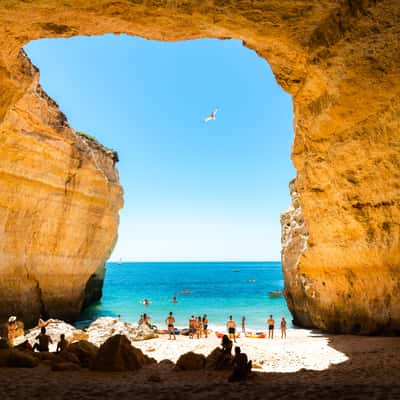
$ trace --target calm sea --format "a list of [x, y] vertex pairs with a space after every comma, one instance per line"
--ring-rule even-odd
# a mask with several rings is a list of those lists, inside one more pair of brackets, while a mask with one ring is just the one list
[[[268, 291], [282, 290], [284, 285], [280, 262], [130, 262], [120, 264], [109, 262], [107, 268], [102, 301], [85, 309], [76, 325], [83, 326], [101, 316], [120, 316], [125, 321], [136, 322], [142, 313], [149, 314], [154, 324], [160, 327], [165, 328], [165, 319], [170, 310], [174, 313], [177, 327], [185, 327], [190, 316], [208, 314], [211, 327], [217, 328], [225, 325], [227, 318], [232, 315], [240, 327], [242, 315], [246, 317], [247, 327], [255, 329], [264, 328], [267, 317], [272, 314], [277, 321], [284, 315], [289, 325], [292, 318], [283, 297], [269, 298]], [[143, 305], [143, 299], [148, 299], [151, 303], [147, 306]], [[170, 301], [175, 294], [177, 303]], [[182, 290], [191, 292], [186, 294], [181, 294]]]

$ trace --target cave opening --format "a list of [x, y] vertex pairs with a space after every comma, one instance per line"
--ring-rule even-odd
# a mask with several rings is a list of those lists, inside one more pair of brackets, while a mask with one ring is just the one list
[[[290, 204], [288, 182], [296, 175], [289, 156], [293, 137], [292, 128], [293, 111], [290, 98], [277, 83], [266, 61], [242, 45], [242, 41], [206, 39], [169, 43], [152, 41], [121, 35], [106, 35], [101, 37], [38, 40], [24, 46], [27, 54], [40, 71], [40, 82], [43, 88], [57, 103], [78, 135], [93, 138], [119, 154], [117, 167], [124, 192], [124, 206], [120, 213], [119, 238], [109, 261], [102, 301], [84, 310], [79, 323], [84, 324], [97, 316], [118, 314], [134, 322], [145, 310], [140, 299], [149, 298], [153, 301], [151, 313], [156, 324], [162, 324], [171, 296], [186, 288], [204, 286], [204, 262], [217, 262], [209, 271], [211, 279], [223, 294], [220, 304], [205, 310], [207, 291], [200, 287], [193, 311], [197, 314], [208, 312], [215, 325], [220, 325], [228, 312], [239, 318], [246, 314], [250, 327], [261, 327], [270, 313], [292, 319], [282, 297], [261, 306], [270, 291], [284, 289], [280, 263], [280, 215]], [[176, 281], [182, 270], [174, 271], [175, 277], [151, 269], [176, 262], [194, 262], [199, 274], [191, 277], [195, 282]], [[225, 268], [230, 272], [242, 268], [246, 272], [225, 280], [241, 283], [227, 291], [216, 277], [221, 274], [221, 262], [244, 262], [250, 265], [228, 264]], [[133, 261], [130, 284], [118, 285], [123, 264]], [[215, 120], [204, 123], [204, 119], [216, 105], [219, 109]], [[177, 310], [177, 319], [186, 321], [188, 311], [184, 307]], [[156, 295], [151, 289], [158, 274], [162, 289]], [[95, 282], [89, 281], [98, 300], [99, 294]], [[226, 297], [230, 299], [232, 311], [225, 310]], [[241, 301], [233, 300], [238, 290], [243, 292]], [[257, 281], [244, 289], [245, 283]]]

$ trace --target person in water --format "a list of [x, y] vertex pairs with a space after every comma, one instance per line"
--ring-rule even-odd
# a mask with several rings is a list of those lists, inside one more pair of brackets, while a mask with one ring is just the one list
[[274, 333], [274, 326], [275, 322], [272, 315], [271, 314], [268, 320], [267, 319], [268, 331], [268, 337], [269, 339], [273, 339]]
[[207, 337], [208, 339], [208, 318], [206, 314], [204, 314], [202, 319], [203, 331], [206, 339]]
[[166, 319], [166, 323], [168, 328], [169, 334], [169, 340], [171, 340], [173, 335], [174, 340], [176, 340], [175, 329], [174, 327], [175, 319], [172, 312], [171, 311]]
[[236, 346], [235, 349], [235, 355], [233, 361], [233, 373], [229, 376], [228, 381], [233, 382], [241, 381], [246, 379], [250, 373], [252, 368], [252, 361], [248, 361], [248, 357], [245, 353], [241, 353], [240, 347]]
[[36, 337], [36, 341], [37, 339], [39, 343], [35, 343], [33, 347], [33, 351], [37, 350], [40, 352], [49, 352], [49, 344], [51, 344], [52, 340], [50, 336], [46, 334], [46, 329], [47, 328], [43, 327], [41, 329], [41, 333]]
[[61, 334], [60, 336], [60, 340], [57, 344], [56, 354], [61, 352], [65, 349], [66, 349], [69, 343], [68, 342], [65, 338], [65, 334]]
[[286, 323], [285, 317], [282, 317], [280, 325], [281, 329], [281, 336], [282, 340], [284, 337], [286, 340], [286, 335], [287, 321]]
[[228, 335], [231, 340], [233, 337], [233, 341], [236, 343], [235, 335], [236, 331], [236, 324], [234, 320], [233, 319], [232, 314], [230, 317], [229, 315], [229, 319], [227, 322], [226, 327], [227, 325]]
[[172, 302], [175, 303], [177, 303], [177, 298], [175, 294], [172, 298]]
[[244, 315], [242, 318], [241, 329], [242, 327], [242, 333], [245, 333], [245, 324], [246, 318]]
[[147, 298], [143, 300], [143, 304], [146, 306], [148, 306], [150, 303], [148, 299]]

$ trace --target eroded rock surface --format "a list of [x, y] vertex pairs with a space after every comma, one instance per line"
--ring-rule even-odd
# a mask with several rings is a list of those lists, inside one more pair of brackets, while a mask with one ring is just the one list
[[305, 0], [301, 1], [281, 0], [209, 0], [199, 1], [101, 0], [94, 2], [43, 0], [28, 2], [20, 0], [6, 0], [0, 3], [0, 261], [0, 301], [2, 314], [15, 309], [26, 317], [41, 310], [53, 315], [66, 313], [73, 318], [82, 303], [86, 282], [101, 264], [115, 239], [118, 209], [121, 205], [121, 192], [110, 158], [76, 137], [55, 105], [37, 85], [38, 74], [20, 50], [30, 40], [46, 37], [64, 37], [110, 33], [124, 33], [160, 40], [181, 40], [206, 37], [242, 39], [246, 45], [268, 60], [280, 85], [293, 96], [295, 138], [291, 156], [297, 169], [295, 205], [289, 215], [283, 218], [285, 226], [283, 256], [287, 300], [297, 323], [333, 331], [369, 333], [383, 332], [394, 333], [400, 331], [400, 105], [399, 101], [400, 83], [400, 3], [396, 0]]

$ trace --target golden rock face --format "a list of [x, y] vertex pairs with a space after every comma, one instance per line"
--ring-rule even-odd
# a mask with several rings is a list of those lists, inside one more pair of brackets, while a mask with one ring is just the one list
[[240, 39], [269, 62], [280, 85], [293, 96], [295, 139], [291, 155], [298, 174], [292, 185], [293, 207], [282, 218], [282, 256], [288, 304], [298, 324], [332, 331], [366, 333], [400, 333], [400, 126], [400, 3], [396, 0], [313, 1], [269, 0], [122, 0], [118, 1], [54, 0], [3, 0], [0, 5], [0, 303], [3, 316], [13, 310], [29, 315], [37, 315], [40, 309], [52, 315], [74, 317], [81, 307], [86, 282], [104, 261], [115, 240], [122, 194], [111, 157], [105, 150], [76, 135], [56, 106], [38, 86], [38, 74], [20, 50], [25, 43], [38, 38], [121, 33], [168, 41], [208, 37]]

